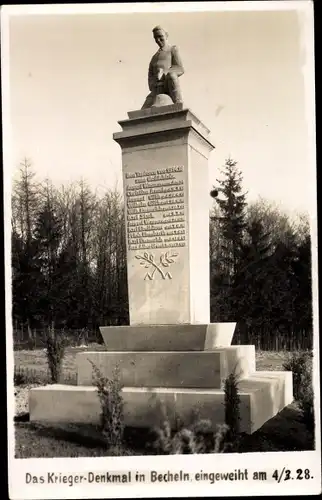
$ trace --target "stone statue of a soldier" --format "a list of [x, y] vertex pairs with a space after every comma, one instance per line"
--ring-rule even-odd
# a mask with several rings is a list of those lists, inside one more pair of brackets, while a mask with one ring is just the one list
[[141, 109], [152, 107], [156, 100], [156, 96], [164, 94], [170, 97], [173, 103], [182, 103], [182, 97], [179, 82], [179, 78], [184, 72], [183, 66], [178, 49], [175, 45], [171, 46], [168, 42], [168, 35], [164, 29], [160, 26], [156, 26], [153, 30], [154, 39], [160, 49], [153, 55], [149, 65], [148, 76], [148, 84], [150, 92], [145, 101]]

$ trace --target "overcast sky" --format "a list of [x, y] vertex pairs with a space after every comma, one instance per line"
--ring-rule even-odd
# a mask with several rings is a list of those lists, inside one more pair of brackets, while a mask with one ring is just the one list
[[299, 211], [312, 210], [315, 194], [315, 167], [309, 159], [310, 144], [306, 119], [304, 76], [303, 65], [313, 56], [305, 49], [302, 14], [295, 11], [227, 11], [190, 13], [138, 13], [78, 15], [16, 16], [10, 18], [10, 61], [11, 121], [13, 133], [13, 169], [25, 157], [30, 158], [40, 179], [48, 176], [56, 183], [64, 183], [83, 177], [95, 188], [101, 190], [121, 182], [121, 149], [112, 139], [112, 133], [120, 130], [117, 121], [127, 118], [127, 111], [140, 109], [148, 92], [147, 71], [149, 60], [157, 48], [152, 37], [152, 28], [159, 23], [169, 32], [169, 41], [179, 47], [186, 72], [180, 79], [185, 103], [210, 129], [216, 149], [212, 152], [209, 167], [209, 185], [214, 184], [219, 170], [228, 156], [236, 160], [244, 175], [244, 188], [248, 193], [248, 200], [260, 196], [282, 204], [283, 208]]

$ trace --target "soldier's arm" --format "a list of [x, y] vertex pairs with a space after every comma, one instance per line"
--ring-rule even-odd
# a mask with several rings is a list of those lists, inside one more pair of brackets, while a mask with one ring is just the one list
[[152, 92], [155, 86], [155, 80], [153, 71], [153, 67], [150, 61], [148, 72], [148, 86], [150, 91]]
[[175, 46], [173, 46], [171, 50], [172, 57], [171, 66], [169, 71], [175, 71], [178, 77], [184, 74], [184, 69], [183, 64], [181, 58], [179, 54], [178, 48]]

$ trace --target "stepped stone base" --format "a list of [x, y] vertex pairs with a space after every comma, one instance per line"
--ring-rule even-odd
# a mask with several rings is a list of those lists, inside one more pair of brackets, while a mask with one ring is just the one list
[[[174, 423], [175, 414], [179, 415], [184, 422], [189, 422], [194, 409], [198, 408], [200, 417], [211, 420], [214, 430], [217, 424], [224, 424], [224, 390], [218, 389], [159, 388], [123, 387], [125, 422], [126, 426], [143, 427], [150, 427], [160, 422], [160, 402], [166, 407], [170, 422]], [[100, 405], [96, 389], [92, 386], [81, 386], [50, 385], [30, 390], [29, 406], [30, 414], [30, 420], [51, 423], [81, 423], [98, 424], [100, 416]], [[273, 417], [293, 400], [292, 381], [292, 372], [259, 372], [240, 380], [239, 387], [241, 402], [241, 431], [251, 434], [261, 427], [265, 422]]]
[[227, 347], [231, 345], [232, 340], [236, 325], [234, 322], [225, 322], [223, 323], [197, 324], [162, 325], [111, 326], [105, 327], [100, 327], [100, 331], [107, 349], [107, 351], [198, 351], [211, 350], [218, 347]]
[[210, 420], [215, 431], [216, 425], [225, 423], [225, 396], [223, 388], [224, 381], [231, 373], [235, 373], [239, 380], [241, 427], [242, 432], [252, 433], [293, 401], [292, 380], [292, 372], [256, 372], [255, 347], [244, 345], [230, 345], [236, 323], [215, 323], [194, 325], [161, 325], [110, 327], [102, 327], [101, 332], [108, 351], [101, 352], [81, 352], [76, 355], [77, 377], [77, 386], [50, 385], [30, 390], [29, 403], [30, 420], [52, 423], [82, 423], [97, 424], [100, 419], [101, 408], [96, 388], [93, 384], [93, 363], [105, 377], [112, 378], [114, 370], [118, 366], [123, 390], [125, 425], [136, 427], [150, 428], [159, 424], [162, 417], [160, 403], [165, 407], [171, 424], [174, 425], [178, 416], [188, 425], [195, 410], [198, 410], [200, 418]]
[[92, 365], [90, 361], [96, 365], [105, 377], [112, 378], [115, 367], [119, 366], [122, 385], [131, 387], [210, 388], [222, 388], [223, 381], [233, 372], [238, 376], [243, 378], [255, 372], [255, 346], [238, 345], [215, 349], [211, 351], [189, 352], [184, 351], [166, 352], [136, 352], [86, 352], [77, 354], [76, 359], [78, 377], [77, 381], [78, 385], [92, 385]]

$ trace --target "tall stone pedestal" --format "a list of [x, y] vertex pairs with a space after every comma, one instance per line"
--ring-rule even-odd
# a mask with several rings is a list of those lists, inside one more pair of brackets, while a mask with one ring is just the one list
[[224, 381], [231, 372], [238, 374], [241, 403], [241, 427], [243, 432], [252, 433], [292, 401], [292, 372], [256, 372], [254, 346], [231, 346], [235, 323], [210, 323], [209, 256], [209, 198], [208, 157], [214, 147], [209, 138], [209, 131], [190, 110], [177, 104], [131, 112], [128, 119], [119, 122], [123, 130], [114, 134], [114, 139], [121, 145], [125, 207], [130, 326], [114, 327], [102, 327], [101, 331], [107, 351], [79, 353], [77, 357], [78, 386], [49, 386], [30, 390], [30, 419], [57, 422], [97, 422], [100, 414], [99, 400], [92, 384], [92, 360], [106, 377], [112, 376], [114, 367], [119, 366], [122, 380], [125, 405], [125, 424], [133, 426], [150, 427], [158, 421], [158, 410], [160, 401], [166, 407], [170, 421], [174, 423], [176, 414], [183, 420], [190, 420], [193, 411], [198, 409], [201, 418], [208, 418], [214, 426], [224, 422]]
[[119, 122], [124, 131], [114, 134], [114, 138], [122, 147], [123, 180], [125, 203], [129, 305], [130, 325], [208, 324], [210, 307], [209, 280], [209, 197], [208, 158], [213, 146], [209, 139], [209, 131], [190, 110], [184, 108], [181, 103], [164, 107], [129, 113], [129, 119]]

